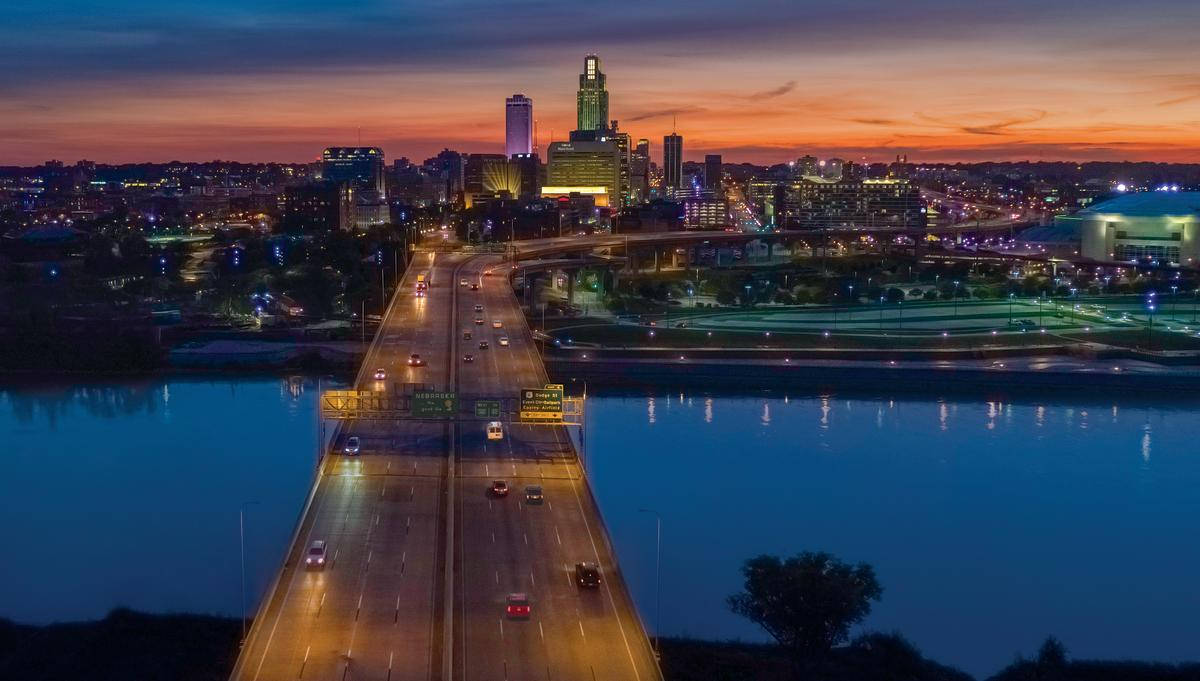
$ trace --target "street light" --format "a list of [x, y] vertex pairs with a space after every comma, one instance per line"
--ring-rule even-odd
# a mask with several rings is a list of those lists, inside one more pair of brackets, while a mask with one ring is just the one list
[[638, 512], [654, 514], [656, 521], [656, 595], [655, 616], [656, 620], [655, 629], [655, 657], [661, 659], [661, 648], [660, 644], [661, 634], [661, 515], [656, 511], [652, 509], [640, 508]]
[[957, 319], [957, 313], [958, 293], [960, 281], [956, 280], [952, 283], [954, 283], [954, 296], [953, 294], [954, 302], [954, 318]]
[[259, 501], [245, 501], [241, 503], [239, 510], [239, 529], [241, 564], [241, 612], [242, 628], [241, 645], [244, 645], [246, 637], [246, 591], [244, 533], [244, 522], [245, 510], [247, 506], [259, 504]]
[[1012, 323], [1012, 306], [1015, 293], [1010, 292], [1008, 296], [1008, 300], [1009, 304], [1008, 309], [1008, 322], [1010, 326]]

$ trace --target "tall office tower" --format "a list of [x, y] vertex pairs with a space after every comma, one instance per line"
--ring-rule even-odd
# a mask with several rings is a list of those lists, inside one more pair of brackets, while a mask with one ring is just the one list
[[721, 189], [722, 167], [722, 157], [718, 154], [709, 154], [705, 156], [705, 164], [704, 189], [717, 190]]
[[606, 78], [600, 69], [600, 59], [595, 55], [588, 55], [585, 60], [583, 73], [579, 75], [579, 89], [577, 95], [577, 130], [583, 131], [604, 129], [608, 122], [608, 93], [606, 89]]
[[630, 194], [633, 202], [639, 203], [647, 201], [649, 197], [649, 166], [650, 162], [649, 141], [643, 138], [638, 140], [637, 144], [630, 157]]
[[322, 160], [322, 176], [324, 180], [339, 183], [353, 183], [357, 188], [373, 190], [380, 193], [384, 193], [384, 154], [379, 147], [331, 147], [324, 150]]
[[511, 158], [517, 154], [532, 154], [533, 134], [533, 121], [532, 100], [523, 95], [518, 93], [506, 99], [506, 133], [505, 156]]
[[553, 142], [549, 146], [546, 185], [542, 190], [543, 195], [550, 193], [585, 193], [594, 195], [598, 205], [620, 206], [620, 150], [612, 140], [596, 141]]
[[682, 180], [682, 148], [683, 138], [674, 132], [663, 137], [663, 190], [666, 194], [673, 188], [680, 188]]

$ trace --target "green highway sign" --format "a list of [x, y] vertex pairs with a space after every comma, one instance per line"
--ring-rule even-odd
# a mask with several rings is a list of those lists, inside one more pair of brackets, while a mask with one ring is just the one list
[[563, 420], [563, 391], [561, 385], [548, 388], [522, 388], [520, 395], [520, 411], [519, 416], [522, 421], [558, 422]]
[[479, 418], [499, 418], [501, 413], [500, 400], [476, 400], [474, 406], [475, 412], [475, 416]]
[[457, 415], [458, 409], [458, 402], [456, 392], [413, 392], [411, 414], [417, 417], [452, 417]]

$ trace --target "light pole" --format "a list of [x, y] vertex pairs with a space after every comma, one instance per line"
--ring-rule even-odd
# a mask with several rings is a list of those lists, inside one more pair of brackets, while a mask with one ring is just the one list
[[852, 318], [854, 298], [853, 293], [854, 286], [852, 284], [848, 286], [849, 291], [848, 296], [848, 305], [851, 307], [848, 307], [848, 318]]
[[953, 296], [954, 300], [954, 318], [957, 319], [957, 305], [958, 301], [959, 281], [955, 279], [954, 284], [954, 292]]
[[244, 645], [246, 637], [246, 580], [245, 573], [244, 522], [245, 510], [248, 505], [253, 505], [261, 502], [255, 501], [243, 501], [240, 506], [239, 511], [239, 529], [241, 564], [241, 612], [242, 628], [241, 645]]
[[637, 511], [644, 513], [650, 513], [654, 515], [656, 519], [656, 593], [655, 616], [656, 621], [655, 626], [655, 654], [656, 658], [661, 658], [661, 648], [660, 644], [661, 634], [661, 515], [656, 511], [652, 509], [641, 508]]
[[883, 323], [883, 312], [885, 297], [880, 295], [879, 304], [880, 302], [879, 313], [879, 329], [882, 333]]
[[1178, 285], [1172, 285], [1171, 288], [1172, 292], [1171, 303], [1171, 315], [1173, 319], [1176, 315], [1176, 294], [1178, 289]]
[[1014, 296], [1014, 293], [1010, 292], [1008, 296], [1008, 300], [1009, 304], [1008, 308], [1008, 322], [1010, 326], [1012, 323], [1012, 308]]

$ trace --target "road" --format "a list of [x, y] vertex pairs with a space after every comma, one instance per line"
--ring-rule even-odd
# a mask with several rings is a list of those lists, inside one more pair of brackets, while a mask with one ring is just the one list
[[[487, 441], [483, 421], [440, 422], [408, 421], [348, 424], [344, 435], [359, 435], [363, 446], [360, 456], [327, 455], [286, 561], [260, 610], [231, 678], [237, 680], [280, 679], [661, 679], [648, 640], [621, 578], [599, 514], [564, 428], [506, 423], [504, 440]], [[385, 389], [371, 377], [377, 367], [387, 371], [387, 383], [417, 383], [458, 392], [461, 397], [515, 397], [519, 388], [545, 384], [545, 372], [507, 277], [482, 275], [500, 262], [498, 257], [419, 253], [394, 298], [354, 385], [359, 389]], [[599, 562], [604, 578], [600, 589], [580, 590], [571, 579], [577, 561]], [[505, 596], [512, 592], [528, 593], [533, 608], [529, 620], [505, 619]], [[328, 541], [329, 564], [321, 571], [303, 568], [303, 554], [313, 540]], [[415, 272], [428, 271], [432, 281], [427, 297], [413, 296]], [[542, 505], [526, 504], [523, 492], [526, 485], [541, 485], [546, 499]], [[505, 499], [486, 493], [493, 479], [505, 479], [514, 492]], [[426, 366], [407, 366], [412, 352], [421, 354]], [[480, 284], [478, 292], [458, 284], [462, 277]]]

